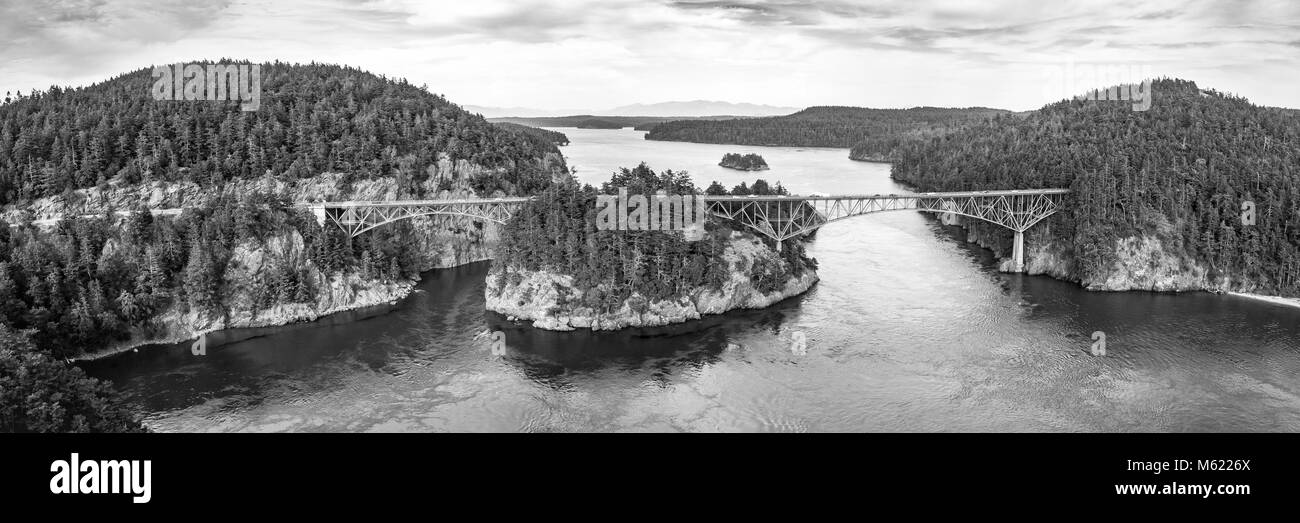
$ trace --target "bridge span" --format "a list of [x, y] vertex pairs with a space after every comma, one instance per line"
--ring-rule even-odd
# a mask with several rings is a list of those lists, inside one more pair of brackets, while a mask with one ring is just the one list
[[[733, 221], [777, 241], [778, 250], [785, 240], [809, 233], [831, 222], [872, 213], [911, 210], [959, 215], [994, 223], [1014, 232], [1012, 257], [1016, 273], [1023, 271], [1024, 245], [1023, 232], [1057, 212], [1069, 189], [1035, 189], [1028, 190], [911, 193], [907, 194], [811, 196], [702, 196], [707, 214]], [[352, 237], [388, 223], [423, 216], [458, 216], [505, 224], [530, 197], [427, 200], [317, 202], [300, 204], [313, 212], [320, 224], [333, 223]]]

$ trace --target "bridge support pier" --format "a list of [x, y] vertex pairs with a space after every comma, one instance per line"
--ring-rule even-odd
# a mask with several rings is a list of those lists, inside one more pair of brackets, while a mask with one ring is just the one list
[[326, 208], [322, 205], [317, 204], [313, 204], [308, 206], [309, 209], [315, 217], [318, 223], [318, 225], [323, 226], [326, 222]]
[[1013, 248], [1012, 254], [1013, 264], [1013, 272], [1018, 273], [1024, 272], [1024, 235], [1023, 231], [1014, 231]]

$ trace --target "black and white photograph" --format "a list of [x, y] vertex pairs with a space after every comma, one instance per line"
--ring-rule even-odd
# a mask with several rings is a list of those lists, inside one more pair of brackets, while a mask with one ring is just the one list
[[[126, 508], [167, 500], [164, 460], [139, 451], [174, 434], [204, 434], [203, 445], [279, 445], [291, 457], [300, 433], [333, 433], [335, 451], [363, 462], [364, 448], [415, 445], [373, 433], [569, 433], [510, 445], [578, 445], [574, 433], [853, 434], [846, 446], [878, 447], [873, 437], [948, 435], [923, 445], [955, 448], [984, 435], [1012, 446], [1063, 435], [1095, 437], [1237, 435], [1165, 454], [1137, 451], [1115, 439], [1091, 439], [1095, 499], [1176, 498], [1194, 505], [1252, 496], [1252, 471], [1290, 468], [1245, 452], [1257, 441], [1300, 431], [1300, 4], [1289, 0], [1173, 1], [407, 0], [0, 0], [0, 433], [33, 433], [0, 446], [40, 462], [11, 479], [50, 503], [89, 497]], [[789, 435], [763, 437], [762, 446], [819, 445]], [[1073, 438], [1040, 455], [1070, 455]]]

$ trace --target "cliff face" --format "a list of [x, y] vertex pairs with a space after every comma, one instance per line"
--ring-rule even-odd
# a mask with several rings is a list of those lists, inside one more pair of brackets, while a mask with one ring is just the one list
[[[397, 179], [390, 177], [346, 181], [343, 173], [325, 172], [309, 178], [293, 180], [268, 176], [254, 179], [230, 180], [215, 191], [193, 182], [166, 182], [158, 181], [129, 185], [114, 180], [103, 187], [93, 187], [74, 191], [67, 196], [60, 195], [37, 199], [21, 209], [6, 209], [4, 218], [14, 224], [27, 217], [37, 219], [54, 217], [62, 214], [81, 215], [98, 214], [108, 211], [129, 211], [141, 206], [153, 209], [169, 209], [200, 206], [209, 200], [221, 195], [240, 195], [258, 192], [281, 194], [294, 201], [427, 199], [473, 197], [469, 181], [481, 175], [490, 174], [496, 171], [464, 160], [452, 160], [443, 153], [438, 161], [427, 169], [423, 181], [402, 186]], [[552, 182], [558, 182], [569, 177], [562, 158], [550, 152], [538, 162], [552, 174]]]
[[[406, 296], [414, 288], [415, 282], [408, 280], [385, 281], [353, 272], [326, 275], [318, 269], [304, 250], [304, 239], [297, 231], [272, 237], [261, 245], [246, 243], [236, 248], [226, 269], [220, 311], [194, 311], [178, 300], [148, 321], [133, 328], [131, 339], [114, 343], [84, 357], [95, 358], [142, 345], [178, 342], [195, 338], [205, 333], [223, 329], [275, 326], [315, 320], [330, 314], [365, 307], [387, 304]], [[264, 281], [263, 275], [284, 262], [304, 268], [308, 279], [316, 290], [314, 299], [307, 302], [287, 302], [280, 300], [269, 306], [259, 306], [256, 302], [257, 282]]]
[[733, 231], [723, 255], [723, 262], [731, 267], [730, 276], [719, 289], [697, 289], [673, 300], [647, 300], [637, 293], [625, 300], [618, 309], [606, 312], [581, 305], [588, 290], [575, 288], [571, 276], [538, 271], [519, 271], [521, 279], [517, 285], [509, 283], [505, 269], [494, 267], [487, 277], [486, 302], [487, 309], [506, 315], [512, 319], [533, 321], [533, 327], [551, 330], [573, 330], [577, 328], [589, 328], [595, 330], [614, 330], [630, 327], [664, 326], [694, 320], [709, 314], [720, 314], [734, 309], [763, 308], [806, 291], [819, 280], [814, 271], [808, 270], [798, 277], [792, 277], [776, 290], [766, 294], [759, 291], [751, 278], [757, 261], [761, 258], [784, 269], [784, 263], [777, 254], [750, 235]]
[[[1056, 236], [1049, 223], [1042, 223], [1027, 231], [1025, 243], [1025, 273], [1029, 275], [1045, 275], [1058, 279], [1076, 282], [1091, 291], [1118, 291], [1141, 290], [1159, 292], [1207, 291], [1212, 292], [1253, 292], [1258, 289], [1246, 282], [1214, 277], [1215, 271], [1205, 263], [1176, 253], [1181, 252], [1182, 248], [1173, 248], [1160, 238], [1147, 235], [1113, 239], [1111, 262], [1091, 277], [1083, 277], [1069, 240]], [[1009, 242], [1003, 241], [1001, 236], [1009, 235], [989, 226], [972, 226], [969, 219], [962, 218], [956, 220], [944, 219], [944, 223], [961, 225], [967, 230], [967, 240], [989, 249], [1001, 258], [998, 269], [1007, 273], [1012, 270]]]
[[[220, 311], [192, 312], [181, 299], [131, 330], [131, 339], [111, 344], [86, 356], [92, 358], [147, 344], [180, 342], [219, 329], [274, 326], [317, 319], [338, 312], [387, 304], [409, 295], [416, 283], [410, 280], [387, 281], [354, 271], [324, 275], [304, 251], [304, 239], [297, 230], [272, 235], [263, 243], [248, 243], [237, 246], [224, 274]], [[490, 171], [464, 160], [453, 162], [445, 157], [429, 169], [427, 180], [404, 189], [391, 177], [345, 183], [343, 175], [334, 172], [291, 182], [269, 177], [226, 184], [220, 192], [235, 195], [264, 192], [283, 194], [295, 201], [330, 200], [381, 200], [421, 198], [452, 198], [473, 196], [468, 180]], [[106, 189], [92, 188], [74, 192], [69, 202], [62, 196], [40, 199], [24, 210], [10, 210], [10, 219], [77, 214], [99, 214], [109, 210], [130, 210], [142, 205], [151, 208], [174, 208], [200, 205], [216, 194], [193, 183], [155, 183], [128, 186], [111, 185]], [[422, 217], [412, 219], [410, 243], [417, 248], [416, 264], [419, 271], [451, 267], [491, 259], [499, 237], [498, 224], [446, 217]], [[316, 291], [312, 302], [294, 302], [279, 296], [271, 305], [256, 305], [254, 283], [265, 281], [270, 271], [282, 266], [302, 267]], [[542, 162], [551, 168], [555, 182], [567, 177], [561, 158], [549, 156]], [[117, 248], [110, 242], [104, 250]]]

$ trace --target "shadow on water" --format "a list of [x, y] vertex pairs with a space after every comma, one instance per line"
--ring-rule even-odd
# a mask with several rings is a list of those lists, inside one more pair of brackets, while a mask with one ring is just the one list
[[586, 330], [559, 332], [532, 328], [529, 322], [512, 322], [484, 308], [484, 280], [490, 264], [485, 262], [424, 273], [415, 293], [399, 302], [331, 315], [313, 322], [274, 327], [210, 332], [206, 355], [191, 354], [191, 342], [152, 346], [78, 364], [92, 376], [110, 379], [147, 412], [169, 412], [212, 401], [220, 401], [229, 409], [246, 409], [265, 401], [290, 401], [298, 393], [343, 387], [361, 373], [399, 377], [419, 367], [463, 367], [488, 356], [489, 331], [503, 331], [506, 347], [504, 361], [528, 379], [549, 388], [566, 388], [574, 376], [610, 373], [640, 375], [666, 381], [685, 372], [716, 363], [738, 334], [759, 331], [778, 332], [797, 312], [808, 293], [782, 301], [767, 309], [735, 311], [673, 326], [601, 332]]
[[734, 340], [749, 332], [762, 331], [777, 333], [798, 314], [801, 304], [809, 293], [784, 300], [766, 309], [733, 311], [671, 326], [623, 329], [616, 331], [594, 331], [583, 329], [571, 331], [551, 331], [533, 328], [528, 322], [513, 322], [494, 312], [487, 312], [486, 317], [490, 330], [504, 332], [505, 359], [531, 380], [555, 388], [569, 386], [568, 376], [597, 374], [606, 371], [633, 373], [649, 371], [658, 379], [666, 380], [677, 374], [717, 363], [728, 349], [736, 347]]

